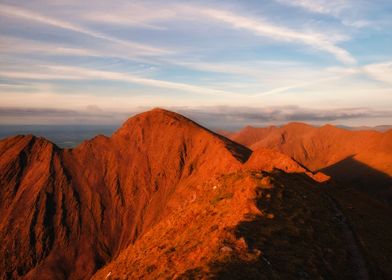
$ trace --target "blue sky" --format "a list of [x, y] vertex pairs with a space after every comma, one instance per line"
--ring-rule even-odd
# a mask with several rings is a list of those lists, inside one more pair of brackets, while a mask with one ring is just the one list
[[290, 121], [302, 121], [319, 124], [328, 123], [355, 125], [392, 124], [392, 2], [387, 0], [370, 1], [354, 0], [192, 1], [46, 1], [0, 1], [0, 123], [84, 123], [107, 124], [119, 122], [132, 113], [159, 106], [196, 116], [208, 125], [225, 127], [224, 122], [258, 125], [278, 124]]

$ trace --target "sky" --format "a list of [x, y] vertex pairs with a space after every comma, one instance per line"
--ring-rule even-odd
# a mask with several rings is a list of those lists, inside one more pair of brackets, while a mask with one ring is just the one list
[[262, 126], [297, 121], [318, 124], [328, 123], [354, 126], [392, 124], [392, 0], [320, 0], [166, 1], [100, 1], [50, 0], [8, 1], [0, 0], [0, 124], [118, 124], [133, 114], [156, 107], [162, 107], [185, 114], [208, 126], [227, 128], [248, 125]]

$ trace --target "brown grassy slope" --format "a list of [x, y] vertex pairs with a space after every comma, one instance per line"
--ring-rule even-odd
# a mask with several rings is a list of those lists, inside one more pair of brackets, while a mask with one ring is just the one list
[[348, 257], [338, 224], [334, 222], [331, 205], [324, 197], [318, 184], [305, 175], [297, 174], [289, 174], [279, 171], [268, 172], [241, 171], [213, 178], [201, 185], [192, 186], [193, 195], [184, 201], [168, 216], [154, 227], [133, 245], [124, 250], [119, 257], [96, 273], [92, 279], [272, 279], [298, 279], [302, 278], [315, 279], [349, 279], [354, 274], [348, 263]]
[[75, 149], [62, 150], [46, 140], [30, 136], [23, 136], [11, 138], [0, 141], [0, 220], [0, 279], [15, 279], [23, 276], [27, 279], [86, 279], [97, 269], [142, 235], [177, 205], [168, 205], [168, 201], [174, 196], [182, 194], [182, 190], [190, 184], [203, 181], [217, 174], [238, 170], [250, 154], [249, 150], [224, 138], [214, 134], [182, 116], [166, 111], [158, 109], [135, 116], [129, 120], [110, 138], [100, 136], [85, 142]]

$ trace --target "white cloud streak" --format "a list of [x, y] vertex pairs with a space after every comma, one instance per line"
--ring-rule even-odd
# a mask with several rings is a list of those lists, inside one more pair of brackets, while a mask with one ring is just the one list
[[144, 2], [128, 2], [118, 7], [116, 4], [111, 7], [107, 7], [108, 10], [102, 11], [92, 10], [90, 9], [80, 14], [80, 18], [89, 21], [101, 24], [104, 23], [106, 24], [124, 27], [133, 27], [156, 30], [167, 30], [161, 23], [168, 20], [177, 18], [177, 11], [175, 8], [168, 4], [160, 6], [156, 3], [153, 4]]
[[5, 54], [29, 54], [33, 53], [35, 54], [56, 55], [61, 55], [84, 56], [100, 56], [103, 54], [101, 52], [88, 48], [73, 47], [63, 44], [59, 44], [40, 42], [18, 38], [5, 36], [0, 36], [0, 53]]
[[247, 30], [257, 35], [271, 38], [278, 41], [283, 41], [293, 43], [300, 43], [325, 52], [332, 54], [339, 60], [347, 64], [352, 64], [356, 63], [355, 58], [346, 50], [336, 45], [336, 41], [332, 40], [330, 35], [315, 32], [307, 33], [276, 25], [264, 20], [252, 18], [250, 17], [241, 15], [226, 11], [211, 9], [204, 10], [200, 10], [200, 13], [214, 20], [228, 24], [231, 28]]
[[384, 61], [384, 62], [368, 64], [363, 66], [357, 67], [347, 67], [349, 68], [335, 67], [327, 68], [326, 70], [332, 73], [335, 73], [345, 75], [363, 74], [370, 78], [379, 82], [386, 83], [392, 86], [392, 61]]
[[[169, 18], [173, 18], [185, 20], [190, 19], [200, 21], [200, 17], [211, 19], [219, 23], [224, 23], [226, 27], [248, 31], [260, 36], [271, 38], [277, 41], [303, 44], [318, 50], [332, 54], [339, 60], [347, 64], [353, 64], [357, 61], [348, 51], [338, 46], [335, 38], [330, 34], [326, 34], [315, 32], [304, 32], [277, 25], [265, 20], [257, 18], [253, 18], [226, 10], [208, 9], [190, 5], [173, 6], [174, 11], [163, 16], [158, 13], [149, 13], [148, 20], [155, 21], [161, 21]], [[170, 54], [169, 50], [124, 40], [113, 37], [70, 22], [46, 16], [26, 9], [8, 5], [0, 4], [0, 14], [37, 22], [80, 33], [99, 39], [122, 45], [137, 50], [140, 54], [153, 55], [161, 55]], [[96, 12], [92, 12], [89, 14], [85, 15], [86, 18], [95, 21], [99, 18], [102, 18], [102, 22], [114, 22], [118, 21], [124, 23], [133, 22], [132, 18], [123, 13], [103, 16]]]
[[72, 31], [90, 36], [99, 39], [122, 45], [136, 50], [142, 54], [149, 55], [159, 55], [166, 54], [170, 53], [170, 50], [162, 49], [143, 44], [128, 41], [116, 38], [75, 24], [62, 20], [46, 16], [26, 9], [8, 5], [0, 4], [0, 14], [13, 17], [20, 18], [31, 21], [36, 22]]
[[331, 15], [337, 16], [342, 10], [346, 9], [348, 5], [348, 1], [346, 0], [275, 0], [278, 2], [287, 5], [300, 7], [311, 12], [322, 14]]
[[345, 73], [340, 75], [336, 75], [320, 79], [304, 82], [291, 85], [277, 88], [264, 92], [255, 95], [252, 97], [258, 97], [271, 95], [275, 94], [289, 91], [294, 89], [298, 89], [308, 87], [313, 85], [317, 85], [323, 83], [331, 81], [336, 80], [342, 79], [352, 74], [353, 73]]
[[33, 72], [13, 71], [0, 71], [0, 77], [11, 79], [15, 79], [48, 80], [101, 80], [120, 81], [152, 87], [168, 89], [205, 95], [230, 96], [242, 96], [232, 92], [222, 90], [203, 87], [190, 84], [167, 81], [142, 77], [126, 73], [88, 69], [79, 67], [57, 66], [46, 66], [46, 71], [42, 69]]
[[[359, 14], [357, 10], [364, 9], [364, 2], [360, 0], [355, 1], [345, 0], [274, 0], [281, 4], [293, 7], [298, 7], [306, 11], [313, 13], [325, 15], [334, 17], [340, 20], [343, 25], [350, 27], [357, 28], [361, 28], [369, 26], [375, 23], [366, 19], [357, 19], [358, 15]], [[354, 13], [349, 13], [353, 10], [357, 11]], [[350, 19], [353, 15], [355, 17]], [[353, 14], [350, 16], [347, 14]]]
[[362, 68], [364, 72], [374, 79], [378, 80], [379, 81], [387, 83], [391, 85], [392, 85], [392, 61], [387, 61], [387, 62], [372, 64], [365, 66]]

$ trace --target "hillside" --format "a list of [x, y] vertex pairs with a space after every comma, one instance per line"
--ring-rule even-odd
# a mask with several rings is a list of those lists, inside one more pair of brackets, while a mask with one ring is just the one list
[[302, 174], [290, 174], [280, 171], [265, 172], [241, 171], [220, 176], [194, 188], [194, 196], [184, 201], [183, 205], [134, 244], [126, 249], [112, 262], [97, 272], [92, 279], [281, 279], [316, 279], [320, 278], [341, 279], [354, 279], [356, 274], [349, 261], [349, 252], [346, 248], [339, 223], [334, 219], [335, 213], [329, 201], [322, 194], [321, 186]]
[[216, 174], [238, 170], [251, 152], [247, 149], [226, 139], [214, 134], [181, 116], [164, 110], [154, 110], [137, 116], [129, 120], [110, 138], [99, 136], [82, 144], [76, 148], [62, 150], [46, 140], [32, 136], [19, 136], [2, 140], [0, 144], [0, 183], [1, 187], [0, 200], [1, 221], [0, 226], [0, 254], [3, 258], [0, 264], [1, 278], [6, 279], [25, 275], [29, 278], [52, 279], [84, 279], [134, 241], [176, 206], [167, 204], [173, 196], [180, 195], [182, 189], [188, 185], [205, 180]]
[[261, 128], [245, 127], [242, 131], [229, 135], [231, 139], [248, 147], [253, 150], [264, 148], [274, 149], [291, 157], [301, 164], [313, 171], [320, 171], [343, 183], [347, 183], [372, 194], [379, 198], [390, 200], [392, 196], [392, 129], [386, 132], [368, 131], [351, 131], [328, 125], [320, 127], [314, 127], [300, 123], [291, 123], [281, 127], [273, 127]]
[[[269, 148], [258, 148], [255, 152], [211, 131], [180, 115], [161, 109], [156, 109], [130, 118], [111, 137], [99, 136], [85, 142], [73, 149], [61, 149], [47, 140], [30, 135], [12, 137], [0, 141], [0, 279], [138, 279], [320, 279], [366, 279], [374, 275], [388, 278], [391, 272], [381, 267], [387, 262], [378, 252], [378, 248], [392, 248], [388, 236], [392, 236], [388, 227], [382, 229], [386, 234], [364, 246], [357, 239], [357, 235], [367, 241], [372, 231], [358, 227], [365, 222], [357, 222], [357, 209], [352, 214], [340, 205], [349, 204], [342, 195], [337, 202], [331, 189], [341, 190], [327, 184], [328, 176], [322, 173], [313, 173], [297, 160]], [[342, 211], [352, 218], [354, 229], [343, 216]], [[380, 222], [371, 224], [376, 232], [380, 232]]]

